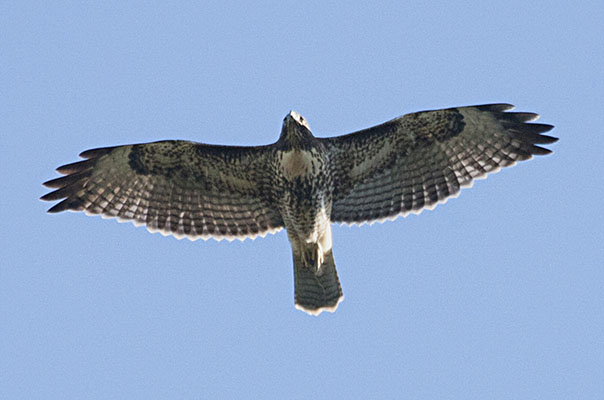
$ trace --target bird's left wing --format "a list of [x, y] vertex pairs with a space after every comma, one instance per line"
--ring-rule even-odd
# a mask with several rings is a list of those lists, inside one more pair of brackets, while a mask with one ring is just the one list
[[522, 160], [530, 159], [534, 155], [548, 154], [552, 151], [536, 145], [553, 143], [558, 139], [541, 134], [553, 128], [549, 124], [525, 123], [537, 119], [538, 114], [518, 112], [504, 112], [514, 107], [508, 104], [489, 104], [479, 106], [461, 107], [408, 114], [372, 128], [342, 136], [321, 139], [328, 151], [334, 176], [334, 195], [331, 220], [348, 224], [370, 222], [387, 219], [433, 207], [451, 196], [457, 195], [461, 187], [472, 185], [472, 181]]
[[138, 225], [145, 224], [151, 232], [158, 231], [178, 237], [227, 239], [254, 237], [278, 231], [283, 227], [283, 222], [270, 198], [269, 182], [265, 171], [270, 167], [270, 146], [249, 147], [217, 146], [184, 141], [169, 140], [150, 143], [93, 149], [80, 154], [85, 160], [62, 166], [56, 170], [66, 176], [45, 182], [45, 186], [58, 189], [43, 196], [43, 200], [63, 200], [51, 208], [48, 212], [58, 212], [66, 210], [84, 211], [88, 214], [101, 214], [105, 217], [131, 221]]

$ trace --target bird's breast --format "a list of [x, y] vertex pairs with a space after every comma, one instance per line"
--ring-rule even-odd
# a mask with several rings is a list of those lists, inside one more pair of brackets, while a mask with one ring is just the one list
[[320, 168], [321, 160], [312, 151], [293, 149], [288, 151], [282, 151], [279, 158], [281, 173], [287, 180], [292, 181], [296, 178], [313, 174], [317, 174]]
[[319, 233], [325, 230], [329, 224], [331, 205], [331, 199], [330, 182], [326, 160], [318, 150], [308, 150], [297, 149], [280, 152], [278, 156], [279, 174], [278, 195], [281, 211], [285, 226], [291, 236], [308, 241], [316, 241]]

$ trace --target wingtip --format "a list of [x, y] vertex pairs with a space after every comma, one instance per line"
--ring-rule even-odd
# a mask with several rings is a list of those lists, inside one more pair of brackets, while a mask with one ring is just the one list
[[513, 110], [516, 107], [512, 104], [508, 103], [493, 103], [489, 104], [485, 104], [476, 106], [472, 106], [482, 111], [501, 112]]
[[63, 165], [56, 168], [56, 171], [64, 175], [80, 172], [84, 171], [94, 166], [96, 161], [92, 160], [83, 160]]
[[105, 147], [97, 148], [86, 150], [80, 153], [79, 157], [87, 159], [95, 158], [109, 153], [117, 147], [118, 146], [111, 146], [109, 147]]
[[50, 192], [40, 197], [39, 199], [43, 201], [52, 201], [57, 199], [53, 199], [51, 195], [55, 192], [53, 191], [54, 192]]
[[[55, 214], [64, 211], [68, 209], [65, 205], [61, 204], [64, 202], [60, 202], [47, 210], [47, 213], [50, 214]], [[43, 200], [48, 201], [48, 200], [43, 199]]]
[[[543, 144], [551, 144], [556, 142], [560, 139], [557, 137], [556, 137], [545, 135], [541, 135], [543, 142]], [[551, 128], [555, 127], [552, 124]]]
[[542, 147], [534, 145], [531, 148], [531, 154], [540, 156], [543, 155], [548, 155], [553, 153], [553, 151], [549, 149]]

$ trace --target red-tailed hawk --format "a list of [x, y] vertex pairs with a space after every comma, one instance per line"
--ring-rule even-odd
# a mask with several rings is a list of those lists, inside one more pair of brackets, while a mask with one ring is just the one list
[[222, 146], [175, 140], [93, 149], [80, 154], [85, 160], [62, 166], [56, 170], [66, 176], [44, 182], [45, 186], [58, 189], [43, 196], [43, 200], [63, 200], [49, 209], [51, 213], [72, 210], [118, 218], [179, 238], [227, 240], [253, 238], [286, 229], [293, 252], [295, 295], [295, 307], [316, 316], [324, 310], [334, 312], [343, 297], [332, 253], [331, 223], [360, 224], [394, 218], [442, 203], [478, 178], [536, 155], [550, 154], [550, 150], [536, 145], [553, 143], [558, 139], [541, 134], [552, 129], [551, 125], [526, 122], [539, 118], [535, 113], [506, 112], [514, 107], [508, 104], [490, 104], [411, 113], [371, 128], [339, 137], [319, 138], [313, 136], [305, 119], [293, 110], [285, 117], [280, 137], [275, 144], [249, 147]]

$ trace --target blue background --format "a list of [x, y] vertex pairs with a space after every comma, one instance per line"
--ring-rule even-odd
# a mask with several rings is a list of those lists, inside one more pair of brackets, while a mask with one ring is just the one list
[[[307, 2], [281, 1], [244, 2], [3, 2], [0, 8], [1, 261], [0, 298], [0, 399], [225, 398], [604, 399], [604, 277], [603, 180], [604, 8], [601, 1], [567, 2]], [[53, 170], [89, 148], [173, 138], [224, 144], [266, 144], [277, 140], [283, 118], [291, 108], [305, 116], [317, 137], [341, 134], [371, 126], [408, 112], [491, 102], [512, 102], [521, 111], [538, 111], [561, 140], [550, 147], [556, 152], [493, 175], [435, 210], [368, 227], [334, 227], [334, 252], [346, 298], [336, 313], [312, 317], [294, 309], [291, 252], [285, 233], [247, 242], [179, 241], [132, 226], [74, 213], [45, 215], [50, 204], [37, 200], [46, 191], [40, 183], [58, 176]]]

